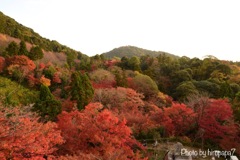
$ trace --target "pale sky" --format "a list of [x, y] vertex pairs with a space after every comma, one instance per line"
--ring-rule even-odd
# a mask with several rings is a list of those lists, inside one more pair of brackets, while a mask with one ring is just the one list
[[185, 55], [191, 58], [196, 57], [201, 58], [206, 55], [213, 55], [220, 59], [240, 61], [240, 1], [236, 0], [0, 0], [0, 11], [26, 26], [31, 28], [42, 36], [52, 40], [56, 40], [61, 43], [90, 56], [108, 51], [121, 46], [131, 45], [146, 49], [167, 52], [181, 56]]

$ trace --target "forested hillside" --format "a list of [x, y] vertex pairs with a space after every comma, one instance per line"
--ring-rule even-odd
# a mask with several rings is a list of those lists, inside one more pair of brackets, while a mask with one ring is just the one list
[[[0, 55], [4, 49], [5, 46], [9, 44], [9, 41], [10, 41], [14, 41], [16, 42], [21, 41], [25, 42], [29, 45], [33, 45], [38, 46], [42, 49], [47, 52], [52, 52], [49, 54], [56, 53], [65, 53], [67, 57], [68, 63], [71, 65], [73, 63], [73, 59], [76, 59], [87, 58], [87, 56], [78, 51], [76, 51], [66, 46], [59, 43], [55, 40], [50, 40], [46, 38], [41, 37], [38, 33], [34, 32], [34, 30], [23, 25], [17, 22], [13, 19], [12, 18], [5, 15], [1, 12], [0, 13], [0, 33], [5, 34], [0, 36], [0, 45], [1, 43], [0, 50]], [[14, 39], [10, 38], [10, 40], [9, 40], [8, 35], [9, 36], [17, 39]], [[56, 57], [58, 56], [53, 56]]]
[[[236, 147], [236, 154], [240, 155], [240, 63], [220, 60], [210, 57], [204, 59], [172, 56], [166, 53], [152, 52], [134, 47], [121, 48], [126, 51], [127, 55], [118, 55], [114, 53], [108, 53], [108, 58], [103, 54], [90, 57], [74, 51], [74, 56], [67, 55], [65, 64], [61, 65], [51, 60], [50, 53], [58, 54], [66, 49], [70, 52], [73, 50], [63, 46], [57, 49], [52, 46], [52, 42], [42, 38], [38, 41], [32, 40], [39, 36], [30, 29], [18, 24], [10, 18], [4, 16], [1, 20], [0, 32], [13, 40], [6, 45], [1, 45], [2, 49], [0, 56], [0, 159], [36, 159], [77, 160], [82, 159], [86, 160], [105, 159], [123, 160], [128, 159], [146, 159], [161, 158], [169, 148], [161, 148], [165, 152], [159, 153], [157, 147], [153, 147], [152, 143], [157, 140], [162, 143], [175, 142], [180, 142], [185, 145], [204, 149], [221, 150], [230, 150]], [[14, 32], [20, 33], [21, 37], [14, 36]], [[119, 56], [121, 58], [109, 58]]]
[[21, 24], [20, 24], [13, 19], [5, 15], [1, 12], [0, 13], [0, 33], [3, 33], [13, 37], [21, 39], [25, 41], [39, 46], [45, 50], [47, 51], [62, 52], [76, 52], [76, 51], [68, 47], [61, 44], [56, 41], [51, 41], [48, 39], [42, 37], [32, 29], [24, 26]]
[[134, 56], [138, 57], [145, 56], [150, 55], [148, 56], [156, 57], [162, 54], [168, 55], [170, 57], [174, 58], [178, 58], [178, 56], [165, 52], [157, 51], [153, 51], [140, 48], [132, 46], [125, 46], [117, 48], [116, 48], [108, 52], [104, 53], [103, 52], [104, 57], [109, 58], [120, 57], [118, 58], [126, 57], [130, 58]]

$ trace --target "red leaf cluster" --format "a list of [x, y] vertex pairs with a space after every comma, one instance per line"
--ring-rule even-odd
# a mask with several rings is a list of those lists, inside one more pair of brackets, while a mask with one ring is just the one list
[[35, 75], [28, 75], [27, 78], [29, 86], [32, 87], [38, 84], [39, 84], [39, 80], [38, 79], [33, 76]]
[[135, 155], [132, 149], [133, 145], [141, 146], [138, 142], [131, 137], [131, 131], [126, 125], [126, 121], [121, 121], [116, 117], [108, 110], [104, 109], [100, 103], [93, 103], [86, 106], [85, 110], [81, 111], [82, 112], [77, 111], [69, 112], [71, 113], [64, 112], [58, 116], [59, 120], [58, 124], [61, 129], [63, 133], [63, 137], [66, 139], [66, 143], [64, 145], [64, 150], [62, 150], [63, 153], [72, 154], [84, 153], [85, 154], [92, 154], [98, 158], [103, 159], [132, 159]]
[[33, 61], [28, 58], [27, 56], [21, 55], [17, 55], [15, 56], [11, 56], [13, 57], [6, 58], [6, 62], [8, 66], [13, 65], [18, 65], [20, 66], [25, 70], [29, 72], [29, 71], [33, 71], [36, 67], [36, 66]]
[[[234, 123], [233, 118], [233, 114], [232, 109], [230, 105], [227, 101], [228, 100], [221, 99], [215, 100], [217, 99], [211, 99], [208, 104], [205, 108], [203, 112], [204, 113], [201, 118], [199, 122], [199, 126], [204, 129], [205, 133], [204, 134], [204, 138], [206, 139], [210, 139], [217, 143], [221, 143], [219, 144], [225, 149], [231, 149], [233, 144], [237, 137], [237, 129]], [[231, 143], [230, 145], [231, 147], [227, 146], [224, 142], [228, 141], [228, 144]]]
[[39, 70], [42, 70], [46, 67], [44, 63], [40, 63], [39, 66]]
[[189, 108], [184, 104], [173, 103], [171, 107], [165, 108], [164, 109], [165, 115], [169, 117], [171, 120], [174, 127], [174, 134], [173, 132], [171, 133], [170, 134], [178, 136], [180, 135], [184, 136], [189, 129], [193, 128], [196, 121], [196, 113], [190, 108]]
[[61, 144], [64, 142], [58, 129], [56, 124], [52, 122], [44, 123], [39, 123], [37, 118], [33, 116], [25, 115], [21, 114], [20, 110], [15, 109], [10, 112], [5, 110], [0, 112], [0, 159], [15, 159], [20, 160], [29, 158], [34, 159], [44, 160], [43, 156], [47, 156], [52, 154], [57, 149], [55, 145]]
[[60, 78], [60, 74], [62, 73], [58, 72], [55, 72], [53, 76], [53, 82], [56, 83], [61, 83], [62, 82]]
[[92, 85], [95, 89], [106, 88], [111, 88], [115, 86], [116, 86], [116, 81], [103, 81], [99, 83], [93, 82], [92, 81]]
[[5, 58], [0, 56], [0, 73], [3, 72], [4, 69], [6, 65], [5, 62]]

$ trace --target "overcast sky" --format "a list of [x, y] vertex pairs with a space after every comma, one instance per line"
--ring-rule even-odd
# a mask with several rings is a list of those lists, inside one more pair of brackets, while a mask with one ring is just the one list
[[0, 0], [0, 11], [26, 26], [31, 28], [42, 36], [52, 40], [56, 40], [61, 43], [90, 56], [109, 51], [120, 46], [131, 45], [146, 49], [160, 51], [164, 51], [181, 56], [185, 55], [191, 58], [196, 57], [201, 58], [206, 55], [213, 55], [220, 59], [240, 61], [240, 6], [238, 0], [156, 0]]

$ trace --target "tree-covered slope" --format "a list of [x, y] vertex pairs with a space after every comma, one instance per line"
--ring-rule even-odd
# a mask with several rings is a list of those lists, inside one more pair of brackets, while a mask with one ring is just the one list
[[102, 54], [107, 58], [119, 57], [121, 58], [125, 56], [130, 58], [131, 57], [135, 56], [140, 57], [146, 55], [153, 56], [151, 57], [156, 57], [162, 54], [166, 54], [166, 55], [174, 58], [178, 57], [174, 55], [166, 52], [158, 51], [153, 51], [140, 48], [132, 46], [121, 46], [123, 47], [116, 48], [108, 52]]
[[41, 37], [38, 33], [34, 32], [34, 30], [23, 25], [17, 22], [13, 19], [12, 18], [5, 15], [1, 12], [0, 13], [0, 33], [1, 33], [23, 40], [32, 44], [38, 45], [46, 51], [61, 52], [69, 53], [82, 54], [66, 46], [61, 44], [54, 40], [52, 40], [52, 41], [46, 38]]
[[0, 53], [1, 57], [6, 48], [10, 43], [14, 41], [18, 44], [22, 41], [26, 43], [26, 46], [29, 52], [33, 46], [38, 46], [42, 49], [43, 49], [44, 56], [42, 60], [40, 61], [46, 62], [50, 61], [53, 63], [62, 65], [63, 64], [67, 62], [69, 66], [73, 65], [75, 60], [89, 59], [88, 58], [88, 56], [78, 51], [76, 51], [66, 46], [61, 44], [54, 40], [50, 40], [42, 37], [32, 29], [24, 26], [13, 19], [12, 18], [5, 15], [0, 11]]

